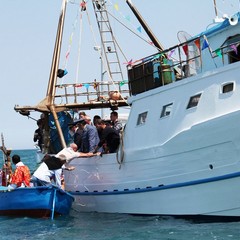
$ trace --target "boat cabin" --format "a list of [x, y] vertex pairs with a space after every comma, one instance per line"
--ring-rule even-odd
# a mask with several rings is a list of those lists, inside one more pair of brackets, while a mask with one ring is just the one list
[[[240, 42], [239, 25], [232, 26], [227, 19], [224, 22], [211, 29], [204, 32], [198, 36], [191, 39], [176, 46], [129, 64], [128, 69], [129, 85], [130, 95], [136, 95], [171, 83], [189, 77], [217, 68], [236, 62], [240, 60]], [[224, 35], [221, 30], [225, 28], [228, 28], [229, 30], [224, 31]], [[231, 30], [231, 36], [226, 34]]]

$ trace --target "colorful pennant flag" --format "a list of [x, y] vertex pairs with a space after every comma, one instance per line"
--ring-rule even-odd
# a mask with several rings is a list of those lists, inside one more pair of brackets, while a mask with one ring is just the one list
[[118, 11], [119, 11], [119, 7], [117, 3], [115, 5], [114, 3], [114, 8]]
[[207, 39], [205, 35], [204, 36], [204, 40], [202, 46], [202, 50], [207, 49], [205, 48], [209, 48], [209, 44]]
[[182, 46], [184, 52], [187, 57], [188, 55], [188, 45], [187, 44]]
[[122, 86], [126, 83], [127, 83], [127, 80], [122, 80], [124, 81], [121, 81], [119, 85]]
[[140, 33], [142, 32], [141, 27], [140, 25], [137, 29]]
[[200, 38], [199, 38], [194, 41], [194, 42], [198, 49], [200, 50]]
[[133, 60], [132, 59], [129, 61], [122, 64], [126, 64], [127, 66], [130, 65], [130, 67], [133, 63]]
[[94, 82], [93, 86], [96, 91], [97, 87], [98, 89], [99, 83]]
[[87, 88], [85, 89], [88, 89], [90, 85], [86, 83], [86, 84], [83, 85]]
[[130, 16], [128, 15], [124, 17], [126, 18], [125, 19], [130, 22]]
[[169, 60], [171, 58], [175, 51], [175, 49], [173, 49], [169, 52], [168, 56]]
[[222, 57], [222, 52], [220, 48], [218, 49], [217, 49], [214, 51], [217, 56]]
[[237, 46], [233, 44], [229, 47], [233, 49], [236, 55], [238, 54]]
[[66, 60], [69, 56], [70, 54], [69, 50], [66, 54]]

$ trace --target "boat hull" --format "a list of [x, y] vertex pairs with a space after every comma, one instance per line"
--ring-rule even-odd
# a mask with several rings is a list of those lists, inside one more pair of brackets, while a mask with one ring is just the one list
[[211, 217], [215, 216], [236, 217], [240, 217], [240, 194], [239, 190], [240, 180], [240, 172], [216, 178], [211, 178], [207, 179], [163, 186], [144, 188], [146, 189], [131, 189], [123, 191], [101, 192], [80, 192], [82, 193], [72, 192], [75, 197], [75, 202], [73, 208], [83, 212], [91, 212], [95, 211], [99, 212], [118, 213], [124, 213], [145, 215], [161, 215], [184, 216], [207, 216]]
[[[156, 146], [138, 150], [133, 153], [125, 151], [125, 158], [121, 165], [117, 162], [117, 158], [116, 154], [108, 154], [86, 159], [74, 159], [71, 163], [76, 169], [71, 172], [65, 172], [65, 176], [66, 190], [70, 192], [76, 198], [73, 207], [79, 211], [88, 212], [126, 213], [132, 214], [184, 216], [231, 217], [240, 217], [240, 193], [239, 189], [240, 183], [240, 164], [238, 159], [239, 153], [239, 135], [238, 127], [240, 120], [240, 116], [239, 111], [226, 116], [217, 118], [208, 122], [207, 130], [203, 138], [201, 133], [206, 126], [205, 123], [196, 125], [187, 131], [183, 131], [176, 135], [163, 145]], [[191, 138], [198, 135], [199, 139], [195, 145]]]
[[64, 215], [68, 214], [71, 208], [74, 199], [71, 195], [60, 189], [55, 187], [44, 187], [22, 188], [18, 188], [10, 191], [3, 187], [0, 190], [0, 215], [11, 216], [16, 216], [39, 217], [52, 217], [59, 215]]

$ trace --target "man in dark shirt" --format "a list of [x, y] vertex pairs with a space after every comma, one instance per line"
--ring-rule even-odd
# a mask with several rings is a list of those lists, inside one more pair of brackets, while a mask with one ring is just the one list
[[100, 147], [102, 147], [105, 143], [106, 145], [108, 150], [106, 151], [109, 153], [113, 153], [117, 151], [120, 141], [120, 137], [118, 132], [116, 130], [109, 126], [107, 126], [104, 120], [98, 119], [100, 120], [96, 120], [96, 127], [100, 132], [101, 130], [101, 136], [100, 141], [98, 145], [95, 149], [94, 153], [96, 153]]
[[38, 128], [35, 130], [33, 140], [34, 142], [38, 142], [37, 143], [41, 150], [42, 150], [43, 140], [43, 121], [44, 120], [41, 119], [37, 120], [37, 122]]

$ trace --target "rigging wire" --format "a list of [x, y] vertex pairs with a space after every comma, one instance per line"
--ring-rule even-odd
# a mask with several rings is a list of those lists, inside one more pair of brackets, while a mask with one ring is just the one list
[[80, 15], [80, 16], [79, 33], [80, 31], [79, 36], [78, 51], [77, 65], [76, 72], [76, 77], [75, 82], [77, 85], [79, 76], [80, 62], [81, 50], [82, 34], [83, 26], [82, 21], [83, 23], [82, 18], [82, 12]]
[[[159, 51], [162, 50], [158, 48], [154, 45], [153, 45], [147, 36], [143, 35], [143, 33], [140, 33], [144, 36], [143, 37], [141, 36], [125, 24], [117, 18], [107, 10], [108, 14], [112, 17], [119, 23], [132, 33], [145, 42], [153, 47]], [[125, 16], [120, 12], [117, 9], [117, 13], [119, 13], [119, 15], [123, 18], [129, 22], [127, 23], [131, 23], [126, 16]], [[137, 29], [137, 27], [132, 24], [130, 25], [135, 29]], [[114, 4], [110, 1], [109, 0], [110, 4], [112, 4], [112, 5]]]
[[[79, 6], [76, 17], [75, 18], [72, 29], [72, 32], [70, 36], [68, 48], [65, 56], [65, 61], [63, 65], [64, 65], [63, 69], [66, 69], [68, 64], [69, 58], [71, 51], [73, 39], [76, 28], [78, 22], [79, 16], [80, 10], [81, 12], [81, 7]], [[64, 77], [63, 79], [62, 77], [61, 86], [63, 83]], [[75, 0], [74, 1], [74, 3], [70, 1], [71, 2], [69, 3], [76, 4], [75, 1]]]

